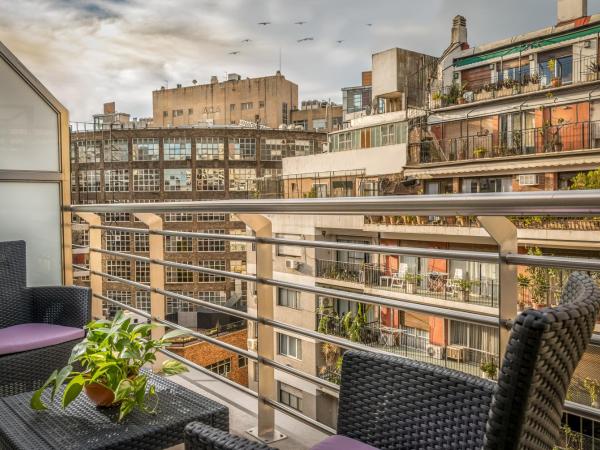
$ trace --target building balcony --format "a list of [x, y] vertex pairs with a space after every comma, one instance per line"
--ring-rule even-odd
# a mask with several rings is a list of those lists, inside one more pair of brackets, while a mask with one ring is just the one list
[[600, 127], [599, 122], [585, 122], [546, 124], [541, 127], [503, 132], [491, 132], [481, 135], [443, 139], [430, 139], [409, 145], [408, 166], [420, 166], [432, 164], [439, 164], [496, 159], [534, 158], [574, 151], [595, 149], [600, 147]]

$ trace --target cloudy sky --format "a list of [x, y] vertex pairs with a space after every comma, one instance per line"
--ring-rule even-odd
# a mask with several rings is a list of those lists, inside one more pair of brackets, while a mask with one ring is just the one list
[[[193, 79], [207, 83], [211, 75], [223, 76], [232, 72], [251, 77], [272, 74], [278, 69], [280, 52], [284, 76], [300, 85], [300, 100], [310, 98], [341, 100], [340, 87], [359, 84], [361, 71], [370, 69], [370, 53], [397, 46], [438, 56], [448, 44], [452, 16], [462, 13], [467, 19], [470, 45], [476, 45], [555, 24], [556, 0], [181, 0], [0, 0], [0, 40], [12, 50], [69, 109], [73, 121], [89, 121], [92, 114], [99, 111], [103, 102], [116, 100], [118, 110], [137, 116], [151, 116], [151, 91], [163, 85], [190, 84]], [[589, 13], [600, 12], [600, 0], [589, 0]], [[314, 37], [312, 41], [296, 42], [304, 37]], [[257, 25], [263, 21], [272, 22], [267, 26]], [[298, 21], [307, 21], [305, 25], [294, 25]]]

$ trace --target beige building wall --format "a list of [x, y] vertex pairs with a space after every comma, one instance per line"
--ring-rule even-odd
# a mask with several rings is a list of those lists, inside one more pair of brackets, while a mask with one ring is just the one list
[[209, 84], [180, 87], [153, 91], [153, 125], [161, 127], [173, 127], [193, 125], [202, 122], [211, 122], [216, 125], [238, 124], [240, 120], [255, 122], [258, 115], [261, 124], [275, 129], [281, 124], [291, 123], [291, 110], [298, 108], [298, 86], [277, 72], [277, 75], [257, 78], [235, 79], [219, 82], [215, 81]]

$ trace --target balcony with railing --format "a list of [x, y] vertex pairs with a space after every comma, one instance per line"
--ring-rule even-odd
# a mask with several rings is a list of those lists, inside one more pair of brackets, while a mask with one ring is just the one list
[[561, 153], [579, 150], [586, 150], [598, 148], [600, 144], [600, 122], [593, 121], [569, 123], [563, 121], [554, 124], [546, 123], [541, 127], [502, 132], [491, 132], [473, 136], [460, 137], [444, 139], [426, 139], [418, 143], [410, 144], [407, 165], [416, 166], [426, 164], [497, 159], [502, 158], [543, 157], [544, 155]]
[[[158, 324], [158, 332], [168, 329], [181, 329], [189, 336], [246, 359], [259, 376], [250, 388], [236, 383], [217, 370], [208, 369], [169, 350], [165, 354], [188, 365], [193, 371], [177, 378], [177, 382], [227, 404], [233, 417], [232, 432], [245, 436], [247, 428], [257, 424], [253, 433], [262, 439], [272, 437], [275, 426], [289, 435], [288, 440], [276, 445], [281, 448], [308, 448], [323, 435], [336, 432], [333, 426], [321, 423], [310, 411], [301, 409], [296, 399], [291, 407], [289, 392], [282, 396], [281, 380], [298, 379], [319, 391], [337, 393], [336, 362], [330, 357], [315, 371], [305, 371], [282, 360], [282, 349], [276, 345], [259, 345], [250, 349], [225, 342], [215, 333], [189, 329], [167, 319], [165, 297], [174, 296], [190, 303], [254, 324], [258, 342], [277, 343], [277, 334], [287, 334], [332, 347], [343, 358], [345, 350], [357, 350], [425, 362], [479, 376], [492, 366], [495, 374], [507, 343], [509, 329], [517, 313], [518, 284], [516, 266], [595, 271], [600, 270], [600, 260], [518, 254], [516, 246], [516, 228], [504, 217], [517, 215], [556, 216], [563, 214], [580, 216], [600, 216], [600, 194], [596, 192], [567, 192], [502, 194], [471, 196], [413, 196], [327, 199], [226, 201], [169, 203], [72, 205], [67, 211], [82, 218], [89, 225], [88, 240], [89, 262], [87, 266], [73, 265], [74, 270], [89, 274], [93, 295], [93, 316], [102, 317], [102, 301]], [[492, 315], [419, 303], [405, 296], [397, 299], [366, 292], [314, 285], [291, 279], [280, 279], [273, 271], [274, 247], [278, 245], [349, 251], [386, 255], [402, 255], [472, 261], [497, 266], [499, 275], [492, 299], [497, 303], [497, 313]], [[498, 244], [498, 251], [483, 252], [401, 247], [272, 237], [270, 218], [282, 214], [337, 215], [391, 215], [400, 210], [410, 216], [453, 215], [476, 216], [483, 227]], [[243, 273], [172, 261], [164, 255], [164, 236], [185, 236], [195, 239], [215, 239], [255, 244], [256, 250], [255, 273]], [[350, 329], [334, 308], [326, 312], [301, 311], [315, 316], [315, 328], [309, 329], [275, 318], [274, 287], [341, 299], [353, 305], [365, 305], [387, 311], [387, 318], [374, 320], [355, 314]], [[208, 275], [231, 278], [256, 285], [256, 298], [249, 301], [248, 312], [166, 290], [164, 276], [167, 267]], [[236, 213], [256, 234], [251, 236], [163, 230], [160, 214], [178, 212], [210, 212]], [[586, 387], [599, 378], [598, 337], [593, 337], [593, 343], [576, 373], [576, 387], [566, 405], [565, 421], [577, 415], [593, 428], [600, 419], [600, 411]], [[344, 281], [382, 288], [390, 268], [383, 265], [360, 268], [348, 263], [326, 262], [319, 265], [317, 277], [341, 273]], [[103, 234], [119, 229], [123, 232], [145, 233], [150, 237], [148, 257], [104, 248]], [[104, 272], [102, 256], [151, 264], [150, 283], [139, 283], [122, 276]], [[150, 313], [110, 297], [102, 287], [110, 279], [151, 294]], [[146, 226], [134, 229], [102, 224], [100, 213], [132, 213]], [[431, 330], [453, 323], [443, 334], [416, 328], [406, 321], [409, 316], [414, 320], [431, 320]], [[424, 276], [418, 289], [430, 296], [437, 292]], [[404, 285], [386, 287], [408, 295], [409, 273], [402, 278]], [[484, 293], [473, 293], [468, 300], [474, 302]], [[399, 318], [388, 312], [393, 309], [403, 312]]]

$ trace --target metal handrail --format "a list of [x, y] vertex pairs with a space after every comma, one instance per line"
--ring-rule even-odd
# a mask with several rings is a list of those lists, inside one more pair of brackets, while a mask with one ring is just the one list
[[369, 197], [287, 199], [254, 199], [148, 203], [98, 204], [72, 205], [63, 207], [67, 211], [101, 213], [111, 212], [150, 213], [185, 212], [205, 212], [263, 214], [366, 215], [426, 215], [447, 216], [464, 215], [487, 216], [517, 216], [521, 215], [552, 216], [600, 216], [600, 190], [552, 191], [435, 195], [416, 195]]

